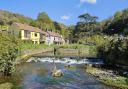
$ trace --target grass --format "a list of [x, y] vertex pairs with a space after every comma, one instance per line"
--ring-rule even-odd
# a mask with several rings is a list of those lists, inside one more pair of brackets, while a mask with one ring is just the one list
[[66, 48], [64, 49], [68, 48], [73, 49], [78, 49], [85, 48], [96, 47], [94, 46], [85, 45], [79, 44], [67, 44], [58, 46], [60, 48]]
[[51, 46], [44, 44], [40, 44], [26, 43], [21, 43], [20, 47], [21, 45], [21, 49], [24, 49], [22, 50], [27, 49], [36, 49], [43, 48], [47, 48], [51, 47], [51, 48], [55, 47], [58, 48], [71, 49], [76, 49], [89, 48], [94, 48], [92, 49], [96, 48], [96, 46], [92, 46], [79, 44], [68, 44], [62, 45], [64, 44], [60, 45], [49, 45]]
[[39, 44], [27, 43], [21, 43], [20, 48], [21, 46], [21, 51], [29, 49], [30, 50], [34, 49], [38, 49], [45, 48], [43, 49], [50, 48], [54, 47], [54, 45], [49, 46], [44, 44]]
[[[75, 49], [84, 48], [85, 46], [86, 45], [75, 44], [68, 44], [64, 45], [57, 46], [60, 48], [64, 48], [67, 49], [65, 48]], [[86, 47], [87, 47], [88, 46], [86, 46]]]
[[67, 45], [62, 45], [58, 46], [58, 48], [67, 49], [77, 49], [79, 52], [79, 54], [77, 55], [81, 56], [94, 57], [98, 56], [97, 55], [97, 50], [96, 49], [97, 47], [96, 46], [92, 46], [79, 44], [69, 44]]

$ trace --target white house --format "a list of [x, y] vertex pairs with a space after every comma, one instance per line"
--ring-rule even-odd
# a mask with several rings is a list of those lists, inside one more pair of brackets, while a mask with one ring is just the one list
[[61, 35], [58, 33], [51, 31], [46, 31], [47, 35], [46, 36], [46, 42], [45, 40], [46, 44], [50, 45], [53, 44], [63, 44], [64, 42], [62, 35]]

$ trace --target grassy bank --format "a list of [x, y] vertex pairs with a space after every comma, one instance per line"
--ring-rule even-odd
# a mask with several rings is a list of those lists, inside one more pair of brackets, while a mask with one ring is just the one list
[[118, 75], [113, 74], [112, 71], [109, 70], [109, 72], [101, 69], [91, 67], [87, 67], [86, 69], [86, 73], [87, 71], [88, 73], [93, 75], [93, 76], [97, 77], [99, 81], [103, 82], [105, 84], [111, 86], [116, 88], [114, 89], [128, 89], [128, 77], [125, 77]]
[[[65, 53], [64, 50], [67, 49], [68, 52], [66, 52], [66, 53], [69, 53], [69, 55], [71, 50], [68, 51], [68, 49], [73, 49], [77, 51], [77, 54], [76, 55], [78, 55], [78, 56], [95, 57], [97, 56], [97, 50], [96, 50], [96, 46], [82, 45], [82, 44], [67, 44], [67, 45], [59, 45], [59, 46], [54, 46], [54, 47], [57, 47], [58, 49], [60, 49], [59, 51], [60, 51], [60, 53], [62, 53], [62, 56]], [[62, 49], [62, 50], [61, 49]], [[61, 55], [61, 54], [60, 55]]]
[[76, 49], [89, 48], [91, 47], [92, 48], [96, 47], [94, 46], [85, 45], [79, 44], [66, 44], [62, 45], [64, 44], [60, 45], [49, 45], [51, 46], [44, 44], [40, 44], [26, 43], [21, 43], [21, 48], [22, 50], [31, 49], [36, 49], [43, 48], [47, 48], [52, 47], [50, 48], [56, 47], [57, 48], [61, 48], [68, 49], [66, 48], [71, 49]]
[[21, 51], [28, 50], [28, 49], [31, 50], [36, 49], [40, 49], [53, 48], [55, 46], [53, 45], [49, 46], [44, 44], [39, 44], [27, 43], [21, 43], [21, 46], [20, 44]]

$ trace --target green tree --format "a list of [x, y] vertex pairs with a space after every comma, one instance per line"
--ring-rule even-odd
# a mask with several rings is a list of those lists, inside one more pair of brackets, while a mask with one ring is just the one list
[[[116, 12], [113, 16], [114, 17], [112, 17], [108, 19], [106, 19], [105, 24], [106, 24], [108, 25], [104, 25], [103, 30], [104, 28], [103, 32], [108, 35], [110, 35], [119, 34], [117, 35], [123, 34], [124, 36], [128, 34], [127, 27], [128, 29], [128, 9], [124, 9], [126, 10]], [[102, 21], [101, 23], [103, 23]]]
[[112, 65], [113, 66], [117, 64], [122, 65], [126, 65], [127, 67], [128, 63], [128, 59], [127, 61], [128, 55], [127, 56], [128, 52], [128, 40], [127, 39], [125, 40], [118, 39], [115, 35], [113, 38], [109, 37], [104, 40], [106, 40], [108, 41], [104, 44], [98, 47], [98, 52], [99, 50], [98, 55], [103, 58], [105, 63], [109, 65]]
[[4, 76], [10, 76], [13, 71], [15, 62], [19, 49], [19, 40], [12, 36], [0, 33], [0, 72], [2, 72]]
[[68, 27], [69, 33], [68, 32], [69, 36], [70, 43], [77, 43], [75, 42], [79, 39], [75, 36], [77, 36], [75, 32], [75, 25], [72, 25]]
[[0, 24], [3, 25], [10, 25], [14, 22], [18, 22], [22, 23], [31, 24], [29, 23], [33, 20], [31, 18], [27, 17], [24, 16], [16, 13], [8, 12], [10, 11], [0, 10]]
[[53, 22], [50, 18], [47, 13], [43, 12], [39, 13], [39, 14], [36, 21], [37, 21], [37, 24], [40, 29], [44, 30], [48, 29], [49, 30], [55, 30], [55, 28]]
[[94, 34], [96, 30], [97, 26], [96, 28], [97, 24], [97, 21], [98, 17], [94, 16], [89, 15], [91, 14], [85, 13], [87, 14], [83, 14], [78, 17], [80, 20], [77, 24], [75, 30], [74, 29], [74, 33], [77, 39], [78, 38], [85, 38], [90, 36]]

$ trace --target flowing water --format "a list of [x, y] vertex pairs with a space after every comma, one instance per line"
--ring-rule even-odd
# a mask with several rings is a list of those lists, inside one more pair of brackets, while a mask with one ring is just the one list
[[[99, 62], [91, 61], [91, 62], [86, 59], [79, 60], [71, 58], [64, 58], [58, 59], [45, 57], [45, 58], [32, 57], [25, 63], [18, 65], [16, 71], [17, 71], [14, 78], [11, 79], [16, 86], [15, 88], [18, 89], [112, 89], [112, 88], [105, 85], [100, 82], [94, 77], [85, 72], [84, 68], [84, 64], [87, 63], [102, 63], [100, 60]], [[51, 74], [52, 71], [54, 66], [53, 65], [53, 60], [56, 65], [57, 69], [61, 69], [63, 71], [64, 75], [61, 77], [52, 77]], [[67, 65], [70, 65], [70, 67], [67, 67]]]

